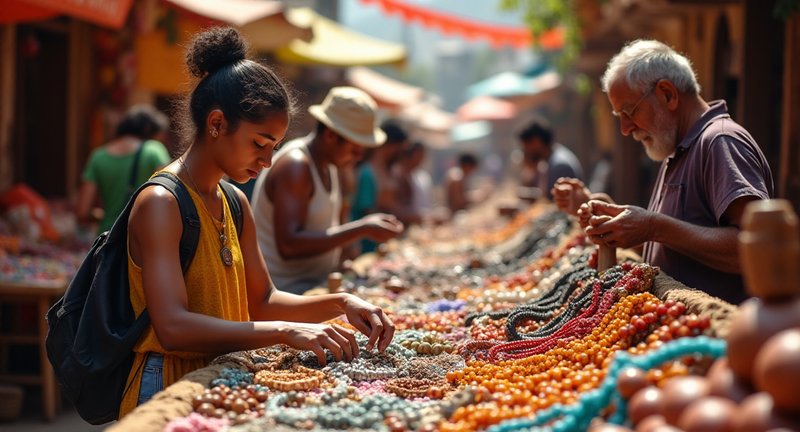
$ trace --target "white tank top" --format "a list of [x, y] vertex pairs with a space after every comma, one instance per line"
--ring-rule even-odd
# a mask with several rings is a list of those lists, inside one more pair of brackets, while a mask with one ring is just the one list
[[[277, 289], [298, 294], [311, 288], [324, 284], [329, 273], [338, 266], [341, 248], [336, 248], [321, 254], [303, 258], [284, 259], [278, 251], [275, 238], [274, 219], [274, 205], [267, 196], [264, 188], [270, 169], [263, 169], [255, 183], [252, 201], [258, 242], [265, 259], [271, 277]], [[328, 164], [331, 180], [331, 192], [326, 190], [307, 147], [310, 137], [304, 137], [286, 143], [273, 157], [273, 167], [282, 157], [295, 150], [303, 151], [308, 161], [314, 188], [308, 207], [308, 211], [304, 225], [306, 231], [325, 231], [332, 227], [340, 225], [340, 217], [342, 202], [336, 166]]]

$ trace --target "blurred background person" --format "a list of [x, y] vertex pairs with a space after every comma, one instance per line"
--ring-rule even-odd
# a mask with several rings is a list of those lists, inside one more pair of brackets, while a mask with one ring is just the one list
[[546, 197], [552, 200], [552, 189], [558, 179], [564, 177], [583, 179], [583, 173], [581, 165], [575, 154], [565, 146], [555, 141], [554, 132], [549, 123], [541, 117], [535, 117], [519, 132], [518, 137], [523, 153], [523, 163], [520, 186], [518, 193], [522, 198], [534, 200], [540, 197]]
[[[87, 227], [99, 218], [98, 233], [109, 229], [123, 209], [133, 192], [157, 170], [169, 163], [171, 158], [162, 141], [170, 123], [167, 116], [150, 105], [142, 104], [132, 106], [125, 114], [118, 125], [113, 139], [91, 153], [82, 175], [83, 180], [79, 193], [75, 212], [79, 223]], [[102, 210], [93, 210], [98, 194], [102, 205]], [[97, 217], [101, 212], [103, 216]]]
[[[392, 121], [387, 121], [382, 124], [380, 129], [386, 137], [385, 143], [379, 147], [368, 150], [364, 160], [357, 168], [355, 193], [352, 203], [352, 219], [356, 220], [370, 214], [380, 212], [394, 215], [399, 211], [395, 199], [397, 191], [397, 182], [392, 173], [392, 166], [408, 145], [408, 135], [398, 124]], [[362, 239], [361, 244], [361, 253], [371, 252], [377, 249], [377, 243], [370, 239]]]
[[393, 167], [392, 171], [397, 183], [395, 202], [397, 207], [395, 215], [405, 224], [419, 224], [430, 218], [433, 209], [431, 192], [433, 186], [430, 174], [421, 167], [426, 154], [426, 149], [423, 143], [416, 141], [404, 150]]
[[426, 170], [422, 168], [427, 152], [425, 144], [416, 140], [411, 146], [407, 153], [407, 163], [410, 176], [413, 198], [412, 200], [414, 208], [418, 209], [423, 212], [430, 212], [433, 208], [433, 199], [432, 194], [433, 182], [430, 173]]
[[468, 182], [471, 175], [478, 169], [478, 160], [474, 155], [467, 153], [463, 153], [459, 155], [457, 165], [452, 167], [445, 173], [444, 184], [447, 205], [452, 214], [465, 209], [485, 197], [485, 193], [481, 191], [470, 191]]

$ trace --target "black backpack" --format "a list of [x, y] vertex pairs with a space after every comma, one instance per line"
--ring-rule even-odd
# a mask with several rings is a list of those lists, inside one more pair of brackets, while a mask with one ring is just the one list
[[[150, 322], [147, 310], [136, 318], [131, 304], [127, 265], [127, 239], [128, 219], [135, 198], [147, 186], [157, 184], [169, 189], [177, 199], [183, 221], [183, 231], [180, 241], [180, 257], [182, 269], [186, 272], [194, 256], [198, 242], [200, 225], [197, 210], [186, 188], [173, 174], [161, 172], [136, 190], [110, 230], [99, 235], [69, 285], [64, 295], [47, 313], [48, 331], [46, 342], [47, 355], [62, 389], [84, 420], [92, 424], [101, 424], [117, 419], [122, 398], [134, 357], [133, 347]], [[221, 184], [237, 228], [237, 233], [241, 234], [242, 208], [233, 186], [223, 180]]]

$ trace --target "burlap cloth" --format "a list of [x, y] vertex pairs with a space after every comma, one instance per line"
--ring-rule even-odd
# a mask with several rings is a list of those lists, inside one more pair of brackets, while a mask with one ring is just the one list
[[[162, 431], [166, 424], [173, 419], [186, 416], [192, 412], [191, 402], [193, 397], [202, 393], [212, 380], [218, 377], [224, 367], [241, 367], [237, 364], [231, 362], [212, 365], [188, 374], [176, 383], [155, 395], [151, 400], [137, 408], [120, 421], [111, 425], [107, 430], [114, 432], [129, 431], [135, 432]], [[727, 335], [731, 316], [737, 307], [705, 293], [688, 287], [665, 274], [661, 273], [655, 278], [653, 293], [661, 299], [679, 301], [685, 304], [688, 312], [710, 317], [711, 326], [707, 333], [712, 336], [723, 338]], [[634, 254], [620, 252], [617, 258], [636, 258]]]
[[[655, 279], [651, 292], [663, 301], [672, 300], [686, 304], [687, 312], [710, 317], [711, 324], [706, 334], [714, 337], [723, 338], [727, 336], [731, 318], [737, 307], [718, 298], [696, 289], [687, 286], [671, 277], [663, 272], [659, 272]], [[641, 256], [629, 249], [617, 249], [616, 253], [617, 261], [620, 262], [628, 260], [641, 263]]]
[[728, 334], [731, 318], [737, 307], [718, 298], [709, 295], [696, 289], [690, 288], [663, 273], [659, 273], [655, 279], [652, 292], [661, 299], [679, 301], [686, 304], [687, 312], [710, 317], [711, 325], [707, 332], [708, 335], [724, 339]]
[[177, 382], [153, 396], [151, 400], [135, 409], [121, 420], [112, 424], [106, 430], [113, 432], [128, 431], [134, 432], [162, 431], [169, 421], [189, 415], [192, 411], [192, 399], [197, 395], [202, 394], [203, 390], [209, 387], [211, 381], [220, 376], [222, 369], [226, 367], [238, 367], [236, 363], [222, 363], [211, 365], [188, 374]]

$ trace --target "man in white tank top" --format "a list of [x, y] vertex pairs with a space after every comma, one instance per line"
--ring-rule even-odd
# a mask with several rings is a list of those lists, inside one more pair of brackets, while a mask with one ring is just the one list
[[342, 201], [337, 169], [349, 169], [353, 162], [361, 158], [366, 148], [374, 148], [384, 144], [386, 137], [377, 124], [375, 100], [361, 90], [351, 87], [336, 87], [331, 89], [322, 104], [310, 106], [309, 111], [318, 121], [316, 131], [309, 135], [289, 142], [273, 156], [271, 168], [262, 170], [256, 181], [252, 201], [259, 244], [275, 287], [284, 291], [300, 294], [325, 282], [329, 273], [337, 268], [342, 247], [362, 238], [383, 242], [400, 234], [404, 227], [395, 217], [387, 214], [373, 214], [344, 224], [340, 221]]

